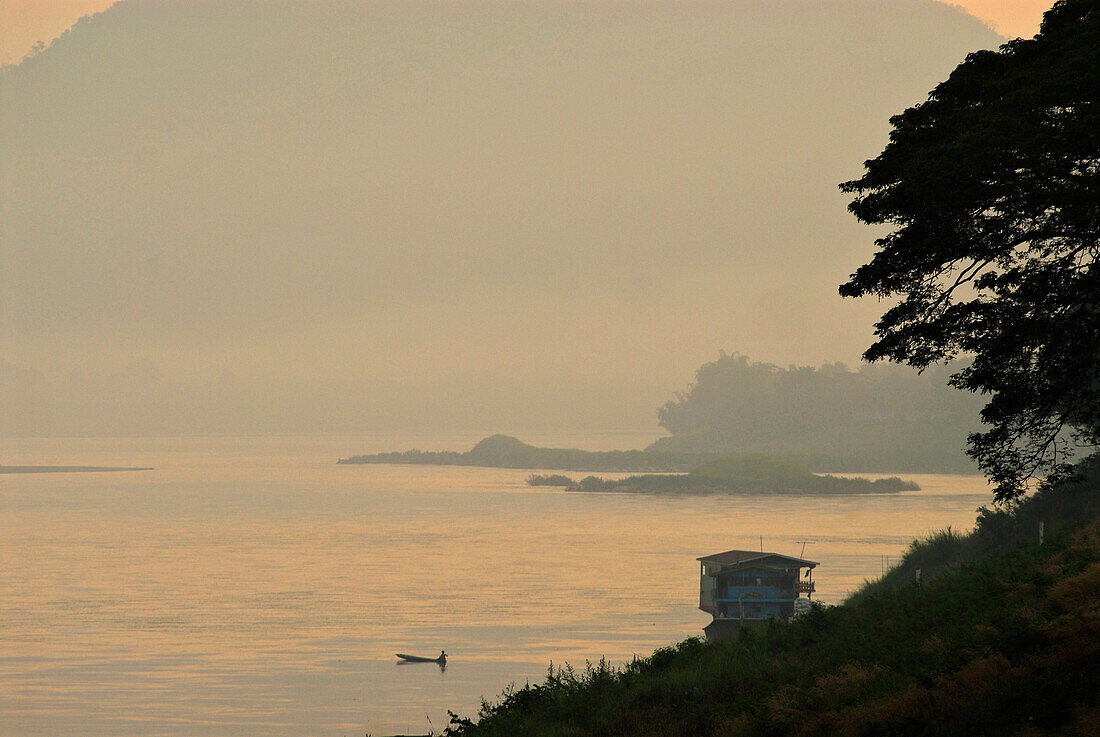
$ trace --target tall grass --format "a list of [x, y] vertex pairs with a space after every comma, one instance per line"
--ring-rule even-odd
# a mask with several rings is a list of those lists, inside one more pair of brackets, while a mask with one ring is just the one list
[[1100, 516], [1100, 456], [1093, 456], [1080, 463], [1078, 480], [1053, 488], [1044, 488], [1021, 500], [994, 508], [982, 507], [978, 508], [975, 529], [968, 535], [961, 535], [950, 528], [932, 533], [926, 537], [913, 542], [898, 564], [879, 580], [868, 583], [849, 598], [849, 603], [859, 602], [870, 591], [883, 588], [892, 589], [916, 584], [916, 569], [920, 568], [922, 581], [927, 582], [944, 571], [983, 560], [991, 556], [1038, 545], [1041, 521], [1048, 539], [1076, 528]]
[[[762, 737], [776, 735], [1095, 735], [1100, 724], [1100, 520], [1082, 527], [1086, 519], [1100, 517], [1100, 484], [1085, 481], [1056, 499], [1045, 491], [1009, 509], [985, 511], [970, 536], [948, 529], [914, 542], [898, 567], [839, 607], [815, 607], [796, 622], [743, 630], [734, 640], [711, 643], [692, 638], [617, 669], [602, 661], [582, 670], [552, 667], [543, 683], [510, 690], [483, 706], [476, 720], [455, 719], [448, 733], [468, 737], [515, 735], [574, 737], [591, 735], [645, 737]], [[1042, 547], [1030, 530], [1038, 515], [1047, 517], [1050, 536]], [[920, 565], [933, 573], [918, 587], [904, 568]]]

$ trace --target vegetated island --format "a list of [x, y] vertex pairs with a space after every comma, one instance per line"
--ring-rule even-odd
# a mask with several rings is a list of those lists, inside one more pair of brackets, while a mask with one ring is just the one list
[[680, 493], [819, 494], [890, 493], [920, 489], [916, 483], [895, 477], [874, 480], [813, 474], [802, 464], [761, 455], [744, 455], [719, 458], [705, 463], [686, 474], [654, 474], [636, 475], [613, 481], [592, 475], [577, 481], [563, 475], [532, 475], [526, 480], [530, 486], [560, 486], [570, 491], [592, 492]]
[[109, 467], [87, 466], [8, 466], [0, 465], [0, 474], [24, 474], [47, 473], [90, 473], [136, 471], [154, 470], [152, 467]]
[[467, 452], [446, 451], [430, 452], [414, 450], [355, 456], [338, 460], [338, 464], [389, 464], [444, 465], [615, 473], [641, 473], [621, 480], [609, 480], [591, 475], [579, 481], [560, 474], [530, 476], [527, 481], [531, 486], [558, 486], [574, 491], [602, 491], [663, 493], [804, 493], [827, 494], [882, 493], [920, 489], [915, 483], [895, 477], [874, 480], [813, 474], [807, 465], [797, 460], [760, 454], [732, 455], [641, 450], [596, 452], [573, 449], [535, 447], [507, 435], [493, 435], [482, 440]]
[[813, 469], [849, 473], [975, 473], [976, 467], [962, 450], [968, 435], [980, 429], [981, 397], [950, 387], [947, 380], [953, 368], [935, 365], [919, 375], [907, 367], [885, 364], [866, 364], [853, 371], [841, 363], [783, 368], [767, 363], [750, 361], [745, 355], [721, 353], [718, 359], [699, 368], [694, 382], [657, 410], [658, 422], [670, 435], [657, 439], [647, 450], [731, 454], [758, 453], [802, 461]]
[[686, 472], [718, 457], [714, 454], [672, 451], [629, 450], [625, 451], [587, 451], [576, 449], [535, 447], [510, 436], [499, 434], [482, 439], [469, 452], [413, 450], [354, 456], [338, 460], [338, 464], [389, 464], [444, 465], [602, 472], [653, 473]]
[[[841, 606], [817, 605], [793, 622], [743, 629], [736, 638], [713, 642], [692, 638], [618, 668], [604, 661], [580, 669], [552, 666], [544, 682], [506, 689], [497, 700], [484, 703], [476, 720], [454, 715], [448, 733], [459, 737], [554, 736], [660, 737], [668, 734], [707, 737], [764, 737], [770, 735], [1061, 735], [1083, 737], [1100, 731], [1100, 461], [1092, 459], [1081, 482], [1045, 490], [1007, 508], [980, 510], [975, 531], [967, 536], [947, 530], [913, 543], [900, 564], [879, 580], [866, 585]], [[1040, 521], [1045, 523], [1046, 540], [1039, 545]]]

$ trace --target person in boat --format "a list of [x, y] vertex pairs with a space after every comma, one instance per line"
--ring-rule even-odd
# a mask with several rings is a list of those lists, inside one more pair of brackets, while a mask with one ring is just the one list
[[441, 650], [441, 653], [438, 659], [440, 661], [445, 661], [447, 656], [444, 650]]

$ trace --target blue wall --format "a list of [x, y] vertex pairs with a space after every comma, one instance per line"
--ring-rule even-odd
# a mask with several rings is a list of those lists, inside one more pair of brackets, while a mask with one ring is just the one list
[[799, 577], [792, 574], [779, 574], [769, 571], [751, 568], [718, 576], [718, 586], [715, 597], [719, 616], [738, 617], [743, 609], [746, 618], [790, 617], [793, 613], [793, 603], [798, 595], [795, 587]]

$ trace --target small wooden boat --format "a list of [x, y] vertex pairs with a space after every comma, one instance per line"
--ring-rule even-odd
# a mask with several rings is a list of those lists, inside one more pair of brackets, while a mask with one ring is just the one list
[[396, 656], [401, 659], [408, 662], [432, 663], [445, 664], [447, 658], [445, 651], [441, 651], [441, 655], [436, 658], [431, 658], [407, 654], [397, 653]]

